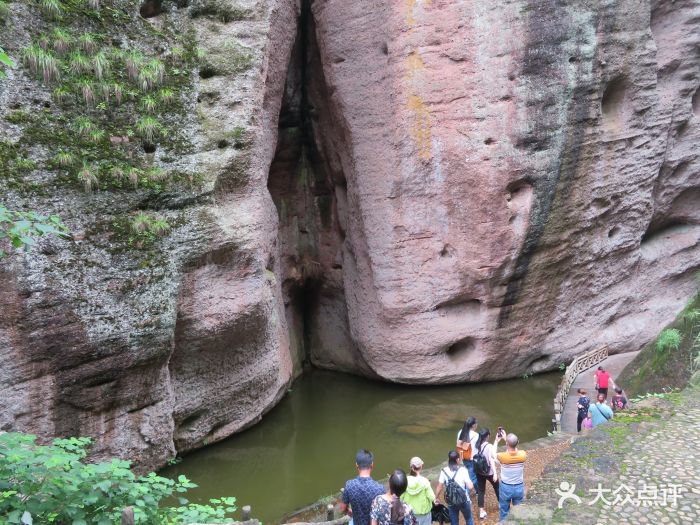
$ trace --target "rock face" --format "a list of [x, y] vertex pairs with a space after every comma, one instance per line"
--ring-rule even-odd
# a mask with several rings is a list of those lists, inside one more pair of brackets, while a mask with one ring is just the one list
[[[554, 368], [580, 352], [608, 343], [613, 352], [639, 349], [676, 315], [697, 286], [694, 275], [700, 266], [700, 161], [696, 145], [700, 139], [700, 5], [695, 1], [522, 1], [487, 3], [428, 0], [374, 1], [214, 0], [142, 2], [116, 0], [107, 3], [129, 15], [145, 36], [129, 37], [133, 44], [171, 34], [191, 34], [199, 50], [183, 98], [186, 110], [171, 121], [191, 146], [179, 152], [162, 140], [154, 154], [144, 141], [143, 162], [201, 177], [196, 188], [81, 191], [76, 185], [59, 184], [46, 143], [32, 144], [17, 112], [61, 114], [81, 108], [55, 109], [48, 87], [19, 67], [0, 83], [2, 149], [23, 148], [39, 165], [24, 178], [0, 181], [9, 206], [60, 214], [75, 235], [73, 240], [46, 241], [29, 254], [15, 254], [0, 262], [0, 427], [41, 433], [93, 435], [97, 440], [96, 454], [119, 454], [152, 468], [174, 454], [216, 441], [255, 422], [279, 399], [304, 363], [407, 383], [436, 383], [495, 379]], [[172, 230], [151, 249], [120, 248], [112, 225], [137, 210], [157, 211], [172, 222]], [[0, 44], [16, 57], [47, 24], [24, 5], [12, 12]], [[158, 52], [165, 58], [175, 49], [164, 36]]]
[[[381, 377], [402, 382], [437, 382], [490, 379], [551, 368], [592, 347], [609, 343], [613, 352], [641, 348], [685, 304], [695, 287], [700, 229], [697, 195], [700, 170], [697, 155], [699, 94], [697, 2], [611, 3], [583, 2], [500, 2], [495, 5], [432, 1], [353, 3], [332, 0], [312, 3], [320, 60], [319, 72], [326, 84], [325, 107], [314, 120], [317, 142], [336, 180], [337, 218], [345, 237], [341, 254], [349, 341], [343, 346], [357, 349], [358, 361]], [[331, 340], [311, 349], [317, 363], [329, 366]], [[346, 369], [348, 359], [331, 359], [331, 365]]]

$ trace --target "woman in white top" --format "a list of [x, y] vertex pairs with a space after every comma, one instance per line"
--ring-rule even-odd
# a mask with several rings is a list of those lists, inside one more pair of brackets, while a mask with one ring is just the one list
[[490, 431], [486, 428], [482, 428], [478, 434], [479, 436], [476, 447], [475, 452], [480, 454], [485, 458], [488, 463], [488, 475], [484, 475], [480, 472], [476, 472], [478, 484], [477, 497], [480, 519], [484, 519], [487, 515], [484, 506], [485, 491], [487, 480], [491, 483], [495, 493], [497, 502], [499, 499], [499, 484], [497, 472], [495, 468], [496, 450], [493, 444], [489, 443]]
[[476, 447], [479, 435], [476, 431], [477, 425], [476, 417], [470, 416], [466, 419], [462, 428], [458, 433], [456, 446], [458, 451], [464, 451], [462, 454], [462, 462], [469, 474], [470, 479], [478, 493], [477, 485], [478, 481], [475, 473], [472, 459], [476, 451]]

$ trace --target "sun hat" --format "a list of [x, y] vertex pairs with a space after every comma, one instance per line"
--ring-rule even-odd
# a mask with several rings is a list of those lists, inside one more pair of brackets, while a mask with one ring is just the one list
[[421, 468], [424, 464], [423, 460], [419, 457], [412, 457], [409, 463], [410, 467], [417, 468]]

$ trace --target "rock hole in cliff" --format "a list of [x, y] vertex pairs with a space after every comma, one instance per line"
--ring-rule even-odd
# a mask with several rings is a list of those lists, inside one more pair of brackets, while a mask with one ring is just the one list
[[205, 79], [211, 78], [218, 75], [218, 71], [212, 65], [206, 64], [200, 67], [199, 74], [200, 78]]
[[603, 198], [596, 198], [592, 201], [591, 205], [594, 210], [600, 210], [608, 208], [610, 206], [610, 202], [607, 199]]
[[204, 415], [204, 412], [196, 412], [186, 417], [182, 422], [177, 425], [178, 428], [184, 428], [189, 427], [193, 425]]
[[620, 76], [609, 82], [604, 91], [601, 101], [602, 124], [604, 129], [608, 131], [618, 131], [622, 129], [626, 123], [628, 116], [631, 111], [631, 102], [628, 96], [628, 86], [625, 78]]
[[648, 260], [661, 260], [689, 247], [697, 245], [700, 226], [691, 224], [681, 220], [671, 219], [655, 226], [651, 225], [643, 237], [640, 244], [641, 255]]
[[439, 253], [440, 257], [451, 257], [454, 255], [455, 251], [454, 247], [448, 243], [443, 246]]
[[477, 343], [475, 339], [471, 337], [466, 337], [452, 344], [446, 349], [446, 353], [451, 360], [458, 361], [468, 360], [477, 349]]
[[700, 88], [697, 88], [692, 98], [692, 110], [694, 114], [698, 117], [700, 117]]
[[608, 231], [608, 236], [609, 238], [613, 238], [617, 236], [620, 232], [621, 231], [619, 227], [616, 226], [614, 227]]
[[389, 54], [388, 42], [384, 42], [381, 46], [381, 50], [382, 54], [387, 55]]
[[688, 225], [686, 222], [676, 219], [671, 219], [654, 224], [653, 220], [641, 239], [641, 244], [647, 244], [658, 238], [675, 234], [683, 231], [687, 229]]
[[489, 137], [484, 140], [484, 144], [489, 145], [491, 145], [495, 143], [495, 139]]
[[217, 148], [220, 149], [224, 149], [228, 147], [229, 146], [229, 142], [225, 139], [219, 139], [217, 143]]
[[526, 368], [529, 371], [537, 372], [541, 371], [545, 369], [547, 365], [547, 363], [550, 359], [550, 355], [543, 355], [535, 358], [530, 361]]
[[146, 18], [151, 18], [160, 15], [162, 12], [162, 0], [145, 0], [141, 5], [139, 11], [141, 17]]
[[484, 303], [478, 299], [470, 297], [459, 296], [457, 297], [451, 298], [440, 303], [433, 310], [443, 310], [448, 311], [451, 313], [456, 311], [461, 315], [474, 317], [480, 315]]
[[144, 142], [142, 148], [143, 146], [143, 151], [148, 154], [150, 154], [155, 153], [157, 148], [155, 144], [147, 142]]

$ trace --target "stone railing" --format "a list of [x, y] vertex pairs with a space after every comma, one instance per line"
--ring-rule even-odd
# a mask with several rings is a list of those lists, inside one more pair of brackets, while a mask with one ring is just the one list
[[554, 400], [554, 418], [552, 419], [553, 431], [561, 431], [561, 415], [567, 398], [572, 385], [579, 373], [592, 367], [606, 359], [608, 356], [608, 345], [592, 350], [574, 358], [574, 359], [567, 368]]

